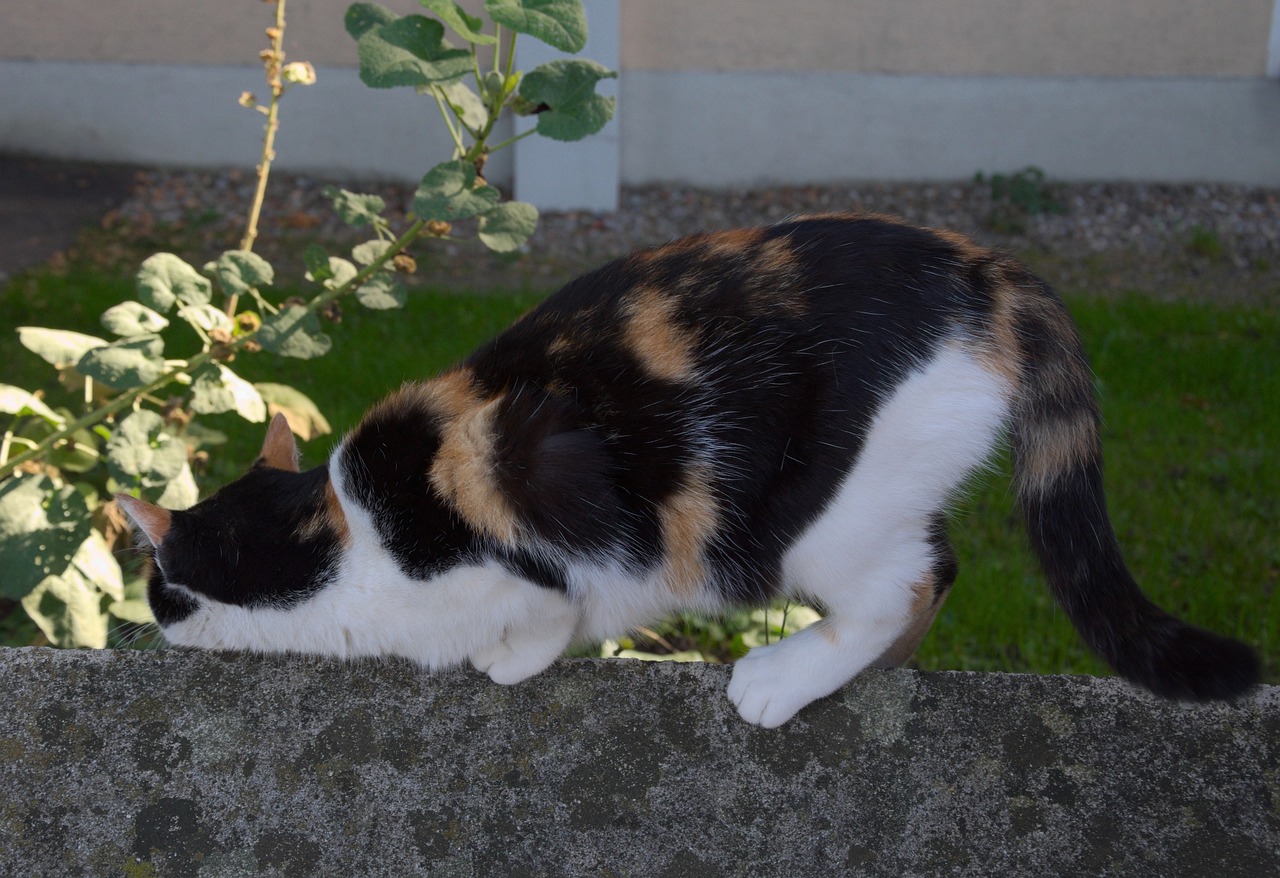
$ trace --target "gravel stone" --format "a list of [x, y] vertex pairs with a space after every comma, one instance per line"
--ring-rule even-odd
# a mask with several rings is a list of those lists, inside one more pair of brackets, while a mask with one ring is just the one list
[[[1034, 190], [1048, 208], [1033, 213], [993, 197], [991, 183], [973, 179], [948, 184], [871, 182], [724, 190], [659, 185], [623, 188], [617, 213], [563, 212], [542, 214], [536, 234], [519, 256], [495, 257], [471, 240], [425, 242], [433, 259], [428, 280], [480, 289], [511, 284], [546, 288], [609, 258], [697, 231], [771, 223], [804, 213], [848, 210], [896, 215], [917, 224], [958, 229], [984, 244], [1014, 251], [1061, 284], [1060, 269], [1073, 281], [1099, 286], [1094, 276], [1069, 277], [1083, 262], [1114, 275], [1100, 285], [1154, 291], [1173, 286], [1195, 297], [1186, 280], [1202, 279], [1201, 287], [1223, 287], [1205, 296], [1255, 301], [1280, 302], [1280, 189], [1226, 184], [1088, 183], [1045, 182]], [[213, 171], [153, 170], [139, 172], [134, 194], [103, 221], [108, 233], [160, 243], [174, 240], [205, 258], [238, 244], [257, 177], [238, 168]], [[301, 247], [314, 241], [343, 248], [369, 237], [367, 230], [353, 230], [340, 223], [322, 192], [329, 185], [382, 195], [392, 229], [404, 228], [414, 186], [390, 183], [344, 183], [276, 172], [271, 178], [255, 249], [270, 259], [300, 264]], [[1116, 259], [1147, 266], [1140, 273], [1117, 263]], [[458, 229], [460, 239], [471, 234], [465, 222]]]

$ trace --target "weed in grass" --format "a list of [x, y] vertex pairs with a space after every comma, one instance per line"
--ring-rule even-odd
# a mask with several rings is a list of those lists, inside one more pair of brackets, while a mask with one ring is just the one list
[[1192, 256], [1217, 262], [1225, 257], [1225, 246], [1222, 238], [1217, 230], [1194, 224], [1188, 232], [1185, 244], [1186, 252]]
[[994, 231], [1009, 234], [1020, 234], [1026, 232], [1026, 218], [1044, 214], [1058, 214], [1066, 212], [1066, 205], [1061, 201], [1056, 187], [1048, 181], [1045, 172], [1037, 166], [1028, 166], [1011, 174], [995, 174], [988, 178], [980, 171], [975, 176], [975, 182], [989, 187], [993, 207], [987, 219], [988, 226]]

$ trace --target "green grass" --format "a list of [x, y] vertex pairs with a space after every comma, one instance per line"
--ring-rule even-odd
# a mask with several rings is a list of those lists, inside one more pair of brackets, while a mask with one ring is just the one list
[[[1280, 450], [1279, 314], [1276, 309], [1221, 308], [1203, 304], [1160, 304], [1135, 296], [1124, 300], [1070, 298], [1097, 373], [1106, 422], [1107, 486], [1113, 519], [1134, 574], [1156, 601], [1197, 624], [1240, 637], [1260, 649], [1269, 681], [1280, 681], [1276, 652], [1280, 613], [1280, 469], [1274, 463]], [[1007, 476], [1002, 473], [977, 486], [955, 512], [952, 530], [961, 559], [961, 577], [915, 661], [921, 668], [1102, 673], [1106, 669], [1086, 652], [1043, 584], [1015, 515]], [[315, 399], [335, 427], [335, 435], [314, 440], [303, 447], [304, 465], [321, 464], [341, 432], [353, 425], [368, 405], [407, 379], [427, 376], [456, 361], [535, 303], [533, 293], [473, 296], [418, 290], [402, 312], [374, 313], [349, 307], [341, 325], [330, 327], [335, 346], [328, 356], [309, 362], [243, 355], [232, 366], [248, 379], [292, 384]], [[5, 326], [36, 324], [100, 334], [96, 317], [105, 307], [131, 295], [131, 281], [80, 273], [59, 277], [43, 272], [16, 279], [0, 295]], [[231, 438], [216, 454], [204, 487], [234, 477], [257, 453], [263, 428], [228, 415], [204, 419]], [[48, 367], [8, 334], [0, 338], [1, 382], [57, 392]], [[0, 642], [26, 642], [27, 627], [0, 614]]]
[[[1156, 304], [1136, 297], [1117, 301], [1076, 299], [1070, 301], [1098, 377], [1105, 422], [1106, 485], [1112, 518], [1134, 574], [1153, 600], [1201, 626], [1240, 637], [1260, 649], [1268, 681], [1280, 678], [1276, 650], [1280, 613], [1280, 469], [1273, 464], [1280, 449], [1280, 376], [1277, 371], [1280, 314], [1193, 304]], [[1045, 588], [1017, 520], [1006, 466], [1001, 475], [979, 489], [955, 512], [952, 530], [961, 560], [961, 577], [916, 659], [921, 668], [1101, 673], [1105, 669], [1083, 646]]]

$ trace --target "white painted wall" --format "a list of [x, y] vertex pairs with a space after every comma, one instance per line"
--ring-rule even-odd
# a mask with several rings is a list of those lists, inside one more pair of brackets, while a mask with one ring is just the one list
[[677, 73], [628, 71], [623, 82], [622, 179], [631, 184], [672, 181], [708, 186], [723, 186], [870, 179], [963, 179], [978, 171], [1003, 172], [1034, 164], [1058, 179], [1211, 180], [1280, 186], [1280, 82], [1256, 78], [1213, 79], [903, 76], [842, 73]]
[[[514, 199], [534, 204], [542, 210], [582, 210], [611, 213], [617, 209], [621, 177], [620, 124], [619, 115], [624, 109], [619, 105], [617, 113], [601, 132], [580, 141], [566, 143], [532, 135], [514, 144]], [[582, 54], [612, 70], [620, 70], [619, 0], [584, 0], [588, 25], [588, 47]], [[534, 39], [524, 38], [517, 42], [517, 68], [527, 72], [539, 65], [563, 57], [570, 57]], [[617, 97], [619, 80], [602, 80], [595, 91], [602, 95]], [[516, 133], [522, 133], [536, 126], [536, 117], [520, 117], [514, 121]]]

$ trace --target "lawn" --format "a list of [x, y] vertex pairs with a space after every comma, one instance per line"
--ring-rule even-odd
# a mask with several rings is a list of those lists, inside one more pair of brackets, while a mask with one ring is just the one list
[[[1113, 519], [1136, 577], [1158, 603], [1198, 624], [1240, 637], [1260, 649], [1268, 681], [1280, 682], [1275, 646], [1280, 618], [1280, 468], [1266, 464], [1280, 449], [1279, 311], [1188, 303], [1162, 304], [1140, 294], [1093, 299], [1066, 291], [1099, 379], [1106, 425], [1107, 482]], [[1024, 544], [1004, 467], [999, 475], [974, 488], [954, 511], [952, 531], [961, 560], [960, 580], [915, 661], [922, 668], [1101, 673], [1105, 668], [1087, 653], [1051, 599]], [[425, 376], [457, 360], [538, 300], [533, 292], [477, 296], [418, 289], [403, 312], [376, 313], [348, 308], [341, 324], [330, 328], [335, 343], [330, 355], [311, 362], [242, 355], [233, 366], [247, 379], [292, 384], [314, 398], [336, 430], [303, 446], [304, 465], [318, 464], [368, 404], [407, 379]], [[46, 325], [98, 334], [97, 316], [106, 306], [131, 296], [131, 281], [89, 272], [37, 272], [15, 279], [0, 293], [5, 325]], [[221, 415], [204, 421], [229, 435], [229, 442], [215, 455], [202, 486], [206, 491], [237, 473], [255, 455], [263, 427]], [[0, 341], [1, 382], [57, 392], [47, 366], [6, 334]], [[31, 643], [32, 631], [10, 612], [0, 623], [0, 641]]]

